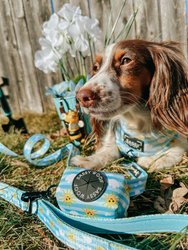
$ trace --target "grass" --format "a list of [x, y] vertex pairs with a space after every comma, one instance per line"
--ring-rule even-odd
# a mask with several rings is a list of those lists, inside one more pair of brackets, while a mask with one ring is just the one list
[[[0, 202], [0, 250], [28, 250], [67, 250], [69, 248], [57, 240], [36, 217], [25, 213], [1, 199]], [[47, 189], [49, 185], [58, 184], [59, 181], [65, 168], [65, 159], [59, 162], [44, 168], [38, 168], [28, 163], [24, 158], [20, 157], [16, 158], [0, 155], [0, 180], [24, 190], [43, 190]], [[68, 142], [67, 137], [59, 136], [60, 135], [56, 132], [62, 128], [56, 113], [50, 112], [41, 116], [34, 114], [25, 115], [24, 119], [29, 131], [29, 135], [23, 135], [19, 133], [12, 133], [6, 134], [0, 129], [0, 141], [14, 151], [21, 155], [26, 139], [34, 133], [42, 133], [51, 139], [51, 153], [64, 145]], [[129, 216], [158, 213], [154, 207], [154, 201], [160, 193], [160, 187], [159, 180], [171, 174], [177, 182], [181, 181], [188, 186], [188, 177], [187, 173], [188, 159], [186, 156], [179, 166], [176, 166], [172, 169], [153, 173], [149, 173], [149, 177], [145, 194], [133, 199], [129, 211]], [[181, 234], [158, 234], [136, 235], [108, 235], [102, 236], [109, 239], [141, 249], [146, 250], [154, 249], [155, 250], [163, 250], [188, 249], [188, 239], [183, 233]], [[180, 208], [178, 212], [184, 213], [188, 213], [188, 205], [184, 203], [184, 206]]]

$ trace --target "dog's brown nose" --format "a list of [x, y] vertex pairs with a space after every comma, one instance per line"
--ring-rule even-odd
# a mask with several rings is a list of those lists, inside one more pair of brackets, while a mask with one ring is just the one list
[[88, 88], [83, 88], [79, 90], [77, 94], [77, 98], [81, 105], [82, 106], [87, 108], [93, 106], [95, 101], [96, 97], [95, 93], [90, 89]]

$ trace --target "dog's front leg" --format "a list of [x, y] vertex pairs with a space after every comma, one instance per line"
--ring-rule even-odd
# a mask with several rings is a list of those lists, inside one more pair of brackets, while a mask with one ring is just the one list
[[104, 137], [101, 142], [102, 146], [92, 155], [87, 157], [84, 157], [79, 155], [72, 158], [71, 163], [77, 166], [89, 169], [99, 169], [103, 167], [109, 163], [110, 162], [118, 158], [119, 158], [120, 154], [119, 150], [115, 142], [115, 136], [112, 128], [109, 128], [106, 135]]
[[184, 156], [185, 152], [188, 152], [188, 146], [187, 139], [183, 138], [180, 138], [171, 143], [171, 147], [165, 152], [162, 152], [152, 156], [148, 157], [142, 157], [138, 158], [138, 162], [137, 163], [142, 166], [142, 167], [147, 169], [151, 172], [163, 169], [168, 168], [174, 167], [175, 165], [180, 163], [183, 158], [183, 154]]

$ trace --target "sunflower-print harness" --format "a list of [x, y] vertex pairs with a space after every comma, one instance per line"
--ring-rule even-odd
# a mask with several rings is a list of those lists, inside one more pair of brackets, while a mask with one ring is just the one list
[[141, 157], [145, 157], [150, 156], [164, 152], [168, 150], [173, 142], [178, 138], [178, 134], [174, 132], [167, 130], [166, 130], [162, 132], [152, 132], [145, 135], [141, 134], [139, 134], [133, 130], [129, 128], [128, 124], [127, 124], [123, 121], [119, 121], [115, 126], [115, 133], [116, 143], [122, 155], [127, 156], [127, 155], [134, 158]]

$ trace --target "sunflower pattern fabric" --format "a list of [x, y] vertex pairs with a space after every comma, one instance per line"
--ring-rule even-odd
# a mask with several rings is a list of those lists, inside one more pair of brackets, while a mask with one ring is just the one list
[[[117, 218], [126, 217], [129, 204], [130, 200], [130, 196], [138, 195], [144, 192], [147, 178], [147, 174], [135, 163], [130, 164], [126, 164], [127, 172], [129, 176], [128, 178], [121, 174], [112, 173], [104, 172], [105, 177], [107, 186], [103, 194], [97, 199], [91, 201], [85, 201], [76, 196], [73, 187], [73, 183], [75, 178], [78, 174], [86, 171], [85, 169], [74, 167], [67, 167], [62, 177], [56, 192], [56, 198], [59, 206], [61, 210], [70, 214], [74, 215], [92, 217], [96, 218], [98, 217], [113, 218]], [[95, 192], [90, 194], [91, 197], [95, 195]], [[84, 186], [84, 184], [81, 185]]]

